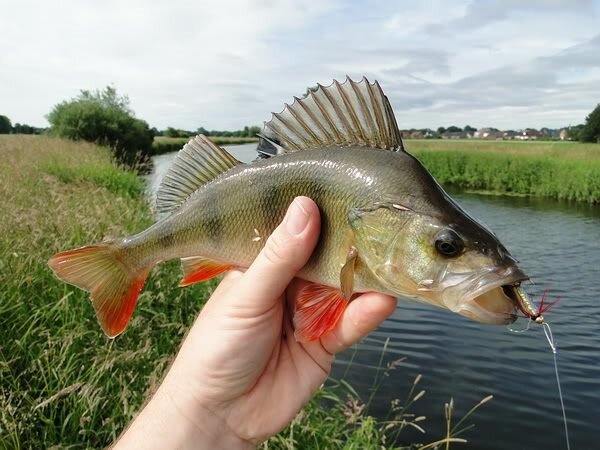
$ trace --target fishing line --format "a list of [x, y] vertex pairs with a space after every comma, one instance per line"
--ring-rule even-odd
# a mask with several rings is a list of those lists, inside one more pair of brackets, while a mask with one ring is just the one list
[[522, 333], [527, 331], [530, 329], [530, 325], [532, 321], [531, 318], [529, 318], [527, 324], [527, 325], [525, 328], [521, 329], [512, 328], [512, 324], [507, 326], [508, 330], [514, 333]]
[[546, 321], [542, 324], [544, 333], [551, 348], [553, 353], [554, 367], [559, 396], [562, 411], [564, 427], [567, 450], [570, 450], [570, 445], [566, 412], [562, 392], [559, 376], [557, 361], [557, 351], [550, 325]]
[[[550, 325], [544, 321], [542, 325], [545, 336], [552, 351], [553, 357], [555, 377], [557, 385], [563, 420], [566, 443], [567, 450], [570, 450], [570, 443], [566, 413], [559, 375], [557, 360], [557, 347], [555, 343]], [[520, 330], [511, 328], [510, 325], [507, 327], [510, 332], [517, 333], [522, 333], [529, 330], [529, 326], [533, 320], [529, 319], [526, 328]]]

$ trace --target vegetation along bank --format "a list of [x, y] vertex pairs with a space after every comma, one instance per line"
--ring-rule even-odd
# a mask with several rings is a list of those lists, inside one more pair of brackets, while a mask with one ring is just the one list
[[430, 171], [440, 183], [474, 191], [484, 191], [502, 194], [543, 196], [555, 199], [592, 203], [600, 203], [600, 145], [594, 144], [551, 142], [482, 141], [462, 140], [453, 141], [435, 140], [405, 140], [406, 146]]

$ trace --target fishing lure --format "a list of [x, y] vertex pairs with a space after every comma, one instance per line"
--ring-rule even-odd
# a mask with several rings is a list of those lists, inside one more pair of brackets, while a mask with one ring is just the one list
[[528, 294], [519, 286], [512, 289], [513, 297], [517, 302], [518, 307], [525, 316], [536, 323], [543, 325], [545, 322], [543, 314], [553, 307], [558, 301], [558, 299], [548, 304], [545, 304], [547, 297], [547, 291], [544, 291], [538, 308], [534, 304], [529, 298]]

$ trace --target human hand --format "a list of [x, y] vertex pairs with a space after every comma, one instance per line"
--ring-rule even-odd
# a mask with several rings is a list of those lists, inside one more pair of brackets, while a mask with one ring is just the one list
[[309, 400], [329, 375], [335, 354], [356, 343], [393, 312], [396, 302], [394, 298], [380, 294], [368, 293], [360, 295], [349, 304], [334, 329], [315, 341], [302, 343], [295, 340], [291, 320], [294, 302], [300, 291], [308, 282], [293, 278], [307, 261], [316, 245], [320, 228], [319, 212], [315, 203], [305, 197], [297, 197], [291, 205], [282, 223], [273, 233], [254, 262], [246, 272], [232, 271], [224, 279], [204, 307], [186, 339], [171, 369], [154, 397], [118, 443], [119, 447], [167, 447], [236, 448], [252, 447], [283, 429]]

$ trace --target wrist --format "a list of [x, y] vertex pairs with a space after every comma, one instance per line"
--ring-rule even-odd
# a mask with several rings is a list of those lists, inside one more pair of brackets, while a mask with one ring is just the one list
[[188, 391], [166, 381], [161, 388], [161, 403], [170, 404], [173, 414], [182, 425], [187, 448], [226, 449], [252, 449], [256, 446], [241, 438], [230, 428], [225, 419]]
[[256, 448], [253, 444], [238, 437], [229, 427], [223, 419], [201, 404], [189, 394], [180, 389], [165, 379], [161, 386], [119, 441], [114, 448], [128, 448], [161, 449], [165, 448], [216, 449], [247, 449]]

